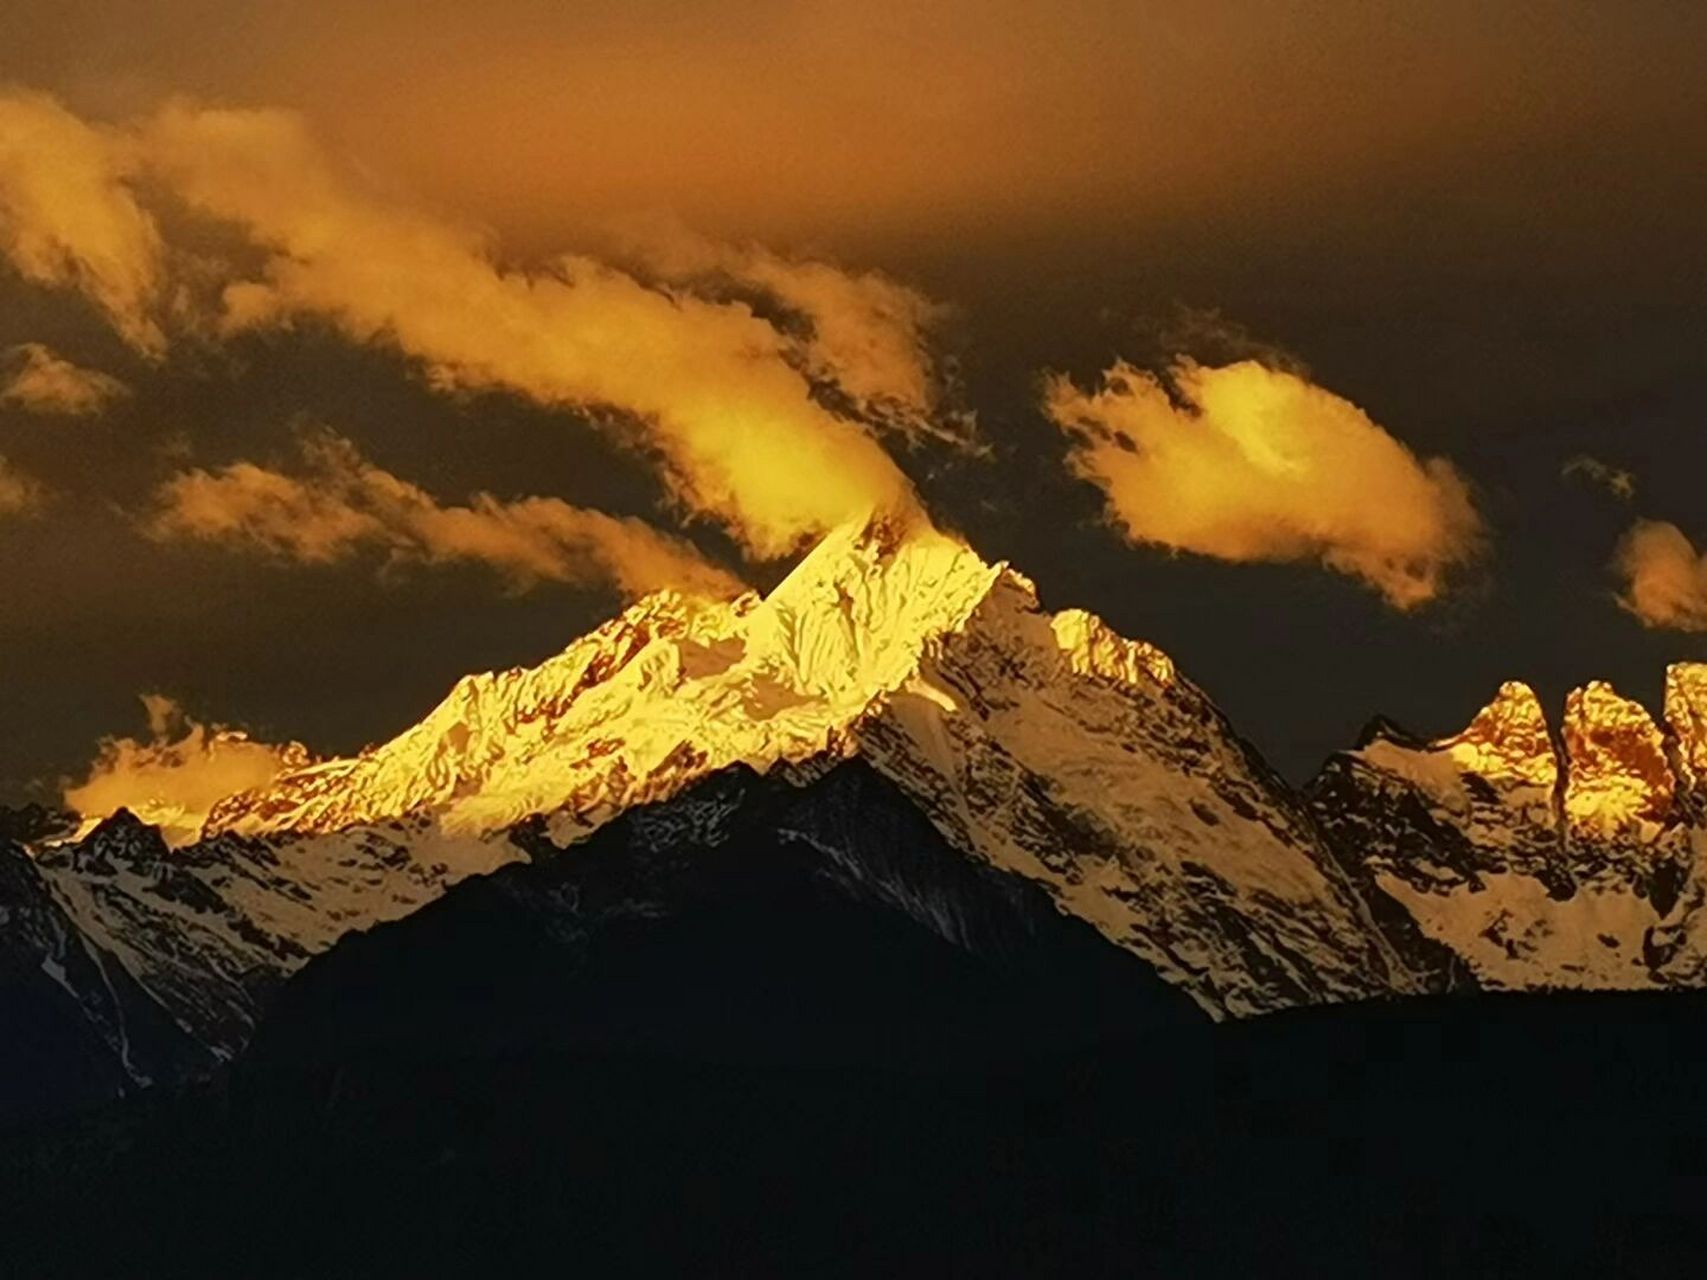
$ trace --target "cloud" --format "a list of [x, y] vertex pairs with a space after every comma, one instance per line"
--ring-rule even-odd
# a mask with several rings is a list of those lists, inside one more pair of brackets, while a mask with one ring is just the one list
[[0, 404], [13, 404], [35, 413], [80, 416], [96, 413], [129, 392], [124, 383], [102, 372], [80, 367], [60, 357], [43, 344], [25, 343], [10, 349], [5, 355], [10, 365], [10, 375], [0, 387]]
[[128, 183], [134, 164], [121, 137], [88, 125], [46, 96], [0, 91], [0, 251], [25, 278], [38, 284], [78, 289], [103, 310], [126, 341], [144, 353], [159, 354], [165, 339], [150, 313], [161, 283], [162, 243], [153, 219], [138, 203]]
[[1561, 477], [1567, 479], [1579, 477], [1603, 489], [1621, 501], [1632, 501], [1636, 491], [1636, 478], [1630, 471], [1615, 467], [1587, 454], [1578, 454], [1567, 460], [1561, 468]]
[[946, 374], [932, 353], [932, 335], [950, 315], [946, 306], [878, 271], [850, 271], [816, 258], [790, 258], [757, 244], [728, 244], [697, 235], [676, 223], [666, 222], [621, 237], [624, 250], [652, 276], [676, 283], [755, 290], [803, 322], [807, 331], [801, 344], [802, 366], [812, 377], [834, 384], [860, 415], [915, 442], [931, 437], [967, 451], [977, 447], [976, 422], [970, 413], [945, 410]]
[[[259, 274], [225, 289], [225, 329], [284, 325], [303, 315], [328, 321], [354, 340], [386, 343], [421, 361], [444, 389], [505, 388], [547, 405], [616, 410], [632, 421], [637, 445], [660, 460], [671, 492], [686, 508], [719, 518], [750, 552], [762, 557], [784, 556], [808, 537], [874, 509], [916, 504], [911, 485], [854, 413], [836, 412], [815, 393], [814, 376], [834, 377], [858, 405], [891, 399], [910, 411], [925, 405], [926, 389], [912, 382], [896, 356], [910, 325], [922, 322], [916, 298], [871, 276], [838, 284], [831, 268], [786, 269], [759, 254], [738, 261], [817, 319], [805, 341], [738, 300], [702, 297], [685, 288], [654, 286], [586, 257], [565, 256], [535, 271], [501, 266], [480, 234], [361, 189], [333, 168], [295, 116], [279, 112], [208, 110], [179, 105], [164, 109], [143, 131], [141, 146], [154, 172], [200, 213], [239, 227], [269, 255]], [[869, 322], [887, 306], [884, 326]]]
[[13, 467], [4, 457], [0, 455], [0, 515], [24, 515], [32, 513], [40, 507], [46, 498], [46, 491], [37, 481]]
[[[33, 280], [81, 289], [101, 304], [132, 343], [154, 355], [166, 346], [154, 312], [189, 326], [210, 281], [221, 298], [214, 334], [319, 319], [356, 341], [390, 345], [421, 363], [442, 390], [505, 389], [546, 405], [593, 412], [660, 465], [671, 495], [687, 510], [716, 518], [757, 558], [784, 556], [818, 533], [874, 510], [917, 507], [915, 489], [874, 437], [878, 428], [970, 446], [972, 419], [940, 409], [944, 379], [926, 341], [942, 310], [921, 294], [877, 273], [848, 273], [825, 262], [681, 237], [637, 275], [585, 256], [566, 255], [526, 268], [506, 262], [482, 232], [380, 193], [335, 165], [291, 112], [204, 109], [180, 101], [122, 129], [92, 127], [46, 97], [11, 93], [0, 104], [0, 207], [9, 255]], [[239, 232], [249, 243], [221, 264], [182, 248], [169, 252], [139, 193]]]
[[1707, 552], [1699, 553], [1686, 535], [1673, 523], [1640, 519], [1625, 534], [1616, 551], [1613, 564], [1624, 585], [1618, 599], [1621, 606], [1648, 627], [1698, 633], [1707, 632]]
[[1444, 459], [1420, 459], [1351, 403], [1286, 371], [1247, 361], [1215, 369], [1181, 361], [1164, 381], [1125, 362], [1117, 362], [1090, 393], [1059, 374], [1046, 379], [1043, 409], [1069, 438], [1069, 466], [1104, 492], [1110, 518], [1134, 543], [1149, 543], [1235, 561], [1319, 561], [1331, 570], [1362, 579], [1402, 610], [1437, 597], [1450, 571], [1478, 554], [1483, 530], [1463, 477]]
[[148, 714], [149, 739], [111, 737], [103, 740], [82, 782], [65, 781], [62, 786], [63, 802], [84, 819], [81, 835], [121, 807], [161, 829], [169, 844], [176, 846], [196, 841], [210, 809], [220, 800], [238, 792], [265, 786], [283, 771], [312, 763], [307, 749], [298, 743], [273, 745], [253, 740], [240, 730], [204, 725], [188, 717], [173, 699], [155, 693], [141, 697]]
[[539, 496], [505, 503], [487, 494], [476, 494], [466, 506], [443, 506], [425, 491], [366, 461], [348, 441], [324, 432], [303, 440], [304, 472], [299, 478], [243, 461], [214, 471], [194, 469], [169, 479], [156, 494], [156, 508], [144, 521], [145, 532], [159, 540], [194, 540], [238, 544], [303, 564], [342, 562], [362, 549], [378, 549], [398, 561], [477, 563], [499, 572], [514, 588], [525, 589], [543, 581], [577, 584], [610, 583], [631, 598], [664, 587], [725, 598], [744, 589], [738, 579], [702, 558], [691, 544], [668, 536], [637, 519], [616, 517]]

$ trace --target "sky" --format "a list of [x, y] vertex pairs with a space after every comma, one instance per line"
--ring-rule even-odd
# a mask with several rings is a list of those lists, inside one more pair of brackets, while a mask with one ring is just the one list
[[[1707, 658], [1707, 11], [1681, 3], [961, 3], [390, 3], [11, 0], [0, 21], [0, 802], [57, 798], [107, 739], [216, 735], [215, 725], [345, 753], [411, 724], [464, 672], [534, 662], [660, 585], [716, 594], [773, 583], [818, 532], [873, 506], [913, 506], [1035, 579], [1047, 607], [1084, 606], [1167, 650], [1278, 767], [1300, 780], [1379, 712], [1430, 735], [1456, 731], [1505, 679], [1529, 680], [1555, 708], [1573, 685], [1604, 677], [1656, 709], [1667, 662]], [[233, 779], [266, 765], [237, 752]]]

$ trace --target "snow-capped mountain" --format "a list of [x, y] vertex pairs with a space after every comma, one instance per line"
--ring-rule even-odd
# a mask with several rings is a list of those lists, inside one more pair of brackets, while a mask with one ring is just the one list
[[[56, 912], [197, 1044], [224, 1058], [244, 1047], [280, 983], [343, 936], [413, 913], [463, 880], [523, 860], [587, 857], [588, 838], [619, 816], [660, 847], [717, 840], [729, 807], [719, 779], [752, 772], [813, 800], [815, 783], [854, 761], [909, 802], [955, 855], [1033, 891], [1149, 965], [1214, 1018], [1467, 985], [1615, 987], [1707, 982], [1702, 813], [1707, 807], [1707, 666], [1672, 668], [1663, 730], [1638, 706], [1598, 683], [1572, 695], [1558, 736], [1528, 688], [1509, 684], [1461, 735], [1428, 743], [1381, 722], [1301, 794], [1272, 772], [1168, 656], [1079, 610], [1045, 613], [1029, 580], [921, 522], [877, 518], [832, 532], [769, 594], [716, 603], [665, 591], [647, 598], [535, 667], [465, 677], [419, 724], [355, 757], [304, 765], [215, 806], [198, 842], [172, 850], [155, 830], [121, 811], [76, 840], [36, 840], [30, 867]], [[870, 866], [870, 842], [825, 844], [794, 807], [790, 835], [947, 940], [963, 946], [953, 903], [897, 888]]]
[[444, 830], [467, 833], [498, 831], [532, 814], [554, 814], [564, 843], [630, 805], [662, 799], [710, 772], [740, 762], [756, 767], [847, 752], [847, 731], [876, 698], [906, 682], [931, 638], [959, 629], [1002, 574], [957, 541], [931, 530], [879, 521], [834, 532], [764, 599], [748, 594], [727, 605], [662, 592], [645, 599], [536, 668], [465, 677], [420, 724], [361, 756], [289, 772], [265, 790], [234, 797], [213, 810], [209, 833], [324, 832], [429, 809]]
[[898, 784], [964, 854], [1047, 886], [1060, 906], [1148, 960], [1217, 1016], [1410, 988], [1412, 984], [1298, 803], [1164, 654], [1116, 635], [1083, 611], [1044, 614], [1029, 580], [930, 528], [880, 520], [835, 531], [768, 596], [718, 605], [665, 594], [651, 597], [535, 669], [468, 677], [420, 724], [363, 756], [311, 766], [216, 808], [208, 832], [317, 834], [429, 812], [440, 831], [476, 841], [540, 813], [557, 845], [567, 847], [618, 811], [667, 798], [724, 767], [827, 764], [858, 755]]

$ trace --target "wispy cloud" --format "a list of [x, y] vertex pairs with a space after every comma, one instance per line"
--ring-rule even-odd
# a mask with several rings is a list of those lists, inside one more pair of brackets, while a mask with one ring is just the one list
[[948, 317], [950, 309], [917, 290], [878, 271], [850, 271], [820, 259], [783, 256], [759, 244], [731, 244], [696, 235], [675, 222], [654, 222], [641, 231], [620, 236], [624, 251], [648, 277], [718, 292], [751, 290], [800, 321], [799, 362], [807, 374], [836, 388], [863, 418], [914, 442], [932, 438], [966, 451], [978, 448], [975, 417], [946, 405], [950, 379], [933, 352], [932, 337]]
[[619, 518], [542, 496], [506, 502], [478, 493], [464, 505], [443, 505], [424, 490], [366, 461], [351, 443], [328, 432], [305, 438], [299, 475], [241, 462], [214, 470], [193, 469], [174, 476], [161, 487], [143, 528], [154, 539], [222, 542], [305, 564], [338, 563], [364, 550], [377, 550], [397, 562], [480, 564], [495, 571], [518, 590], [544, 582], [612, 585], [627, 596], [638, 596], [665, 586], [717, 596], [731, 596], [743, 589], [739, 579], [704, 559], [690, 543], [666, 535], [640, 520]]
[[72, 416], [85, 416], [97, 413], [129, 392], [124, 383], [105, 373], [75, 365], [39, 343], [25, 343], [7, 350], [0, 364], [0, 403], [14, 405], [33, 413]]
[[18, 470], [0, 455], [0, 516], [28, 514], [38, 509], [45, 500], [46, 490], [39, 482]]
[[1437, 597], [1450, 571], [1475, 557], [1484, 533], [1464, 479], [1446, 459], [1420, 459], [1355, 405], [1291, 373], [1247, 361], [1215, 369], [1181, 362], [1163, 379], [1120, 361], [1105, 373], [1101, 386], [1088, 392], [1061, 375], [1047, 379], [1044, 410], [1069, 438], [1069, 466], [1104, 492], [1110, 518], [1130, 540], [1237, 561], [1319, 561], [1329, 569], [1362, 579], [1402, 610]]
[[567, 256], [533, 270], [502, 268], [484, 238], [469, 229], [380, 197], [347, 178], [314, 143], [297, 117], [274, 112], [213, 111], [177, 105], [154, 119], [141, 136], [152, 167], [193, 209], [241, 229], [269, 255], [259, 277], [235, 282], [224, 291], [226, 330], [289, 324], [295, 316], [318, 316], [354, 339], [392, 344], [421, 361], [442, 388], [508, 388], [547, 405], [616, 410], [639, 447], [660, 461], [671, 491], [685, 508], [717, 517], [756, 556], [785, 555], [801, 540], [874, 507], [907, 506], [915, 501], [911, 486], [856, 414], [837, 412], [817, 393], [812, 374], [849, 378], [857, 399], [883, 383], [857, 344], [804, 339], [741, 302], [651, 284], [586, 257]]
[[154, 219], [142, 207], [128, 181], [134, 171], [134, 158], [123, 136], [88, 124], [41, 94], [0, 93], [0, 252], [24, 278], [40, 284], [78, 289], [102, 309], [128, 343], [145, 352], [158, 353], [166, 341], [152, 313], [161, 287], [163, 247]]
[[[756, 558], [781, 557], [832, 526], [875, 509], [916, 508], [918, 495], [876, 437], [885, 429], [968, 444], [971, 419], [941, 410], [943, 376], [926, 343], [941, 310], [923, 295], [879, 274], [843, 271], [827, 262], [682, 237], [646, 253], [628, 271], [580, 254], [514, 265], [482, 231], [377, 190], [322, 150], [300, 117], [287, 112], [208, 109], [181, 101], [117, 128], [91, 125], [39, 94], [0, 94], [0, 244], [17, 267], [35, 281], [80, 289], [100, 304], [132, 344], [157, 354], [178, 327], [215, 337], [313, 318], [357, 342], [390, 345], [417, 361], [441, 390], [506, 388], [544, 405], [586, 412], [658, 465], [668, 489], [683, 511], [716, 519]], [[212, 221], [247, 243], [223, 262], [165, 244], [151, 210], [158, 199], [170, 202], [175, 218]]]
[[1622, 501], [1632, 501], [1636, 492], [1636, 479], [1632, 472], [1616, 467], [1590, 455], [1578, 454], [1567, 460], [1561, 468], [1561, 476], [1566, 479], [1580, 479], [1596, 486]]
[[115, 737], [104, 739], [81, 780], [66, 779], [61, 786], [64, 803], [83, 818], [85, 829], [122, 808], [159, 827], [170, 845], [186, 844], [196, 840], [213, 805], [229, 795], [266, 785], [284, 770], [310, 764], [309, 752], [299, 743], [276, 745], [254, 740], [241, 730], [201, 723], [189, 717], [175, 700], [158, 693], [141, 697], [148, 715], [148, 738]]

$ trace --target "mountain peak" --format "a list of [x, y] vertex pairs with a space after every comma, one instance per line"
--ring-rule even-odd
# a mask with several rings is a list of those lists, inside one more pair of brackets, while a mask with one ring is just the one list
[[931, 638], [960, 628], [1004, 571], [920, 518], [882, 514], [834, 529], [765, 598], [750, 593], [726, 604], [665, 591], [648, 596], [537, 667], [465, 676], [427, 717], [395, 738], [360, 755], [289, 772], [266, 788], [223, 801], [209, 818], [208, 832], [327, 831], [431, 809], [448, 828], [466, 832], [494, 831], [535, 813], [560, 813], [566, 836], [635, 803], [664, 798], [704, 773], [739, 762], [759, 769], [844, 749], [848, 727], [871, 703], [909, 678]]
[[69, 858], [84, 868], [109, 872], [117, 865], [125, 865], [137, 871], [166, 865], [170, 850], [159, 827], [150, 824], [127, 808], [120, 808], [97, 823], [75, 843], [50, 847], [40, 855], [49, 862], [58, 862]]
[[[100, 897], [69, 889], [94, 925], [134, 935], [140, 918], [162, 922], [136, 944], [162, 996], [224, 1046], [240, 1043], [256, 997], [240, 980], [206, 1009], [189, 986], [170, 926], [185, 901], [229, 909], [201, 934], [221, 974], [282, 973], [347, 931], [406, 912], [462, 878], [522, 857], [516, 828], [526, 822], [530, 854], [574, 844], [622, 813], [646, 813], [640, 826], [665, 841], [725, 803], [695, 785], [744, 768], [802, 786], [853, 756], [886, 778], [980, 871], [1040, 884], [1057, 906], [1144, 959], [1218, 1017], [1413, 987], [1418, 980], [1383, 937], [1299, 801], [1163, 653], [1080, 610], [1046, 613], [1030, 580], [921, 520], [882, 515], [833, 530], [768, 594], [719, 603], [666, 592], [647, 597], [535, 667], [466, 676], [416, 725], [358, 756], [305, 766], [217, 805], [205, 830], [268, 837], [265, 841], [208, 840], [178, 855], [186, 877], [132, 878]], [[952, 932], [955, 904], [930, 895], [894, 904]], [[880, 886], [881, 868], [848, 866], [845, 873]], [[869, 815], [836, 812], [826, 822], [870, 822]]]
[[1093, 674], [1132, 685], [1146, 680], [1163, 687], [1172, 685], [1178, 676], [1175, 665], [1165, 653], [1147, 642], [1129, 639], [1116, 632], [1097, 616], [1081, 609], [1066, 609], [1055, 615], [1050, 622], [1057, 641], [1071, 668], [1079, 674]]
[[130, 809], [122, 807], [96, 823], [90, 834], [93, 839], [110, 843], [129, 845], [141, 841], [155, 843], [159, 832], [158, 827], [145, 821]]
[[1665, 823], [1670, 816], [1676, 781], [1667, 759], [1663, 734], [1645, 707], [1621, 695], [1606, 681], [1594, 681], [1568, 694], [1562, 731], [1568, 765], [1564, 812], [1573, 833], [1603, 837], [1641, 832]]
[[1482, 708], [1463, 731], [1434, 745], [1445, 752], [1459, 765], [1492, 781], [1505, 781], [1551, 789], [1558, 783], [1559, 763], [1544, 708], [1534, 690], [1522, 681], [1503, 682], [1492, 701]]
[[1352, 767], [1372, 769], [1418, 790], [1430, 804], [1459, 815], [1477, 814], [1477, 823], [1504, 829], [1503, 811], [1511, 805], [1516, 827], [1505, 831], [1500, 843], [1529, 847], [1536, 843], [1536, 825], [1551, 820], [1552, 798], [1563, 770], [1543, 706], [1529, 684], [1508, 680], [1460, 733], [1441, 738], [1422, 738], [1379, 716], [1366, 728], [1356, 749], [1332, 758], [1325, 772], [1336, 773]]
[[913, 668], [928, 637], [960, 628], [1006, 567], [988, 565], [962, 541], [939, 531], [922, 519], [884, 515], [839, 527], [824, 538], [754, 610], [746, 635], [750, 651], [761, 664], [782, 674], [785, 682], [840, 703], [865, 703], [882, 690], [894, 687]]

